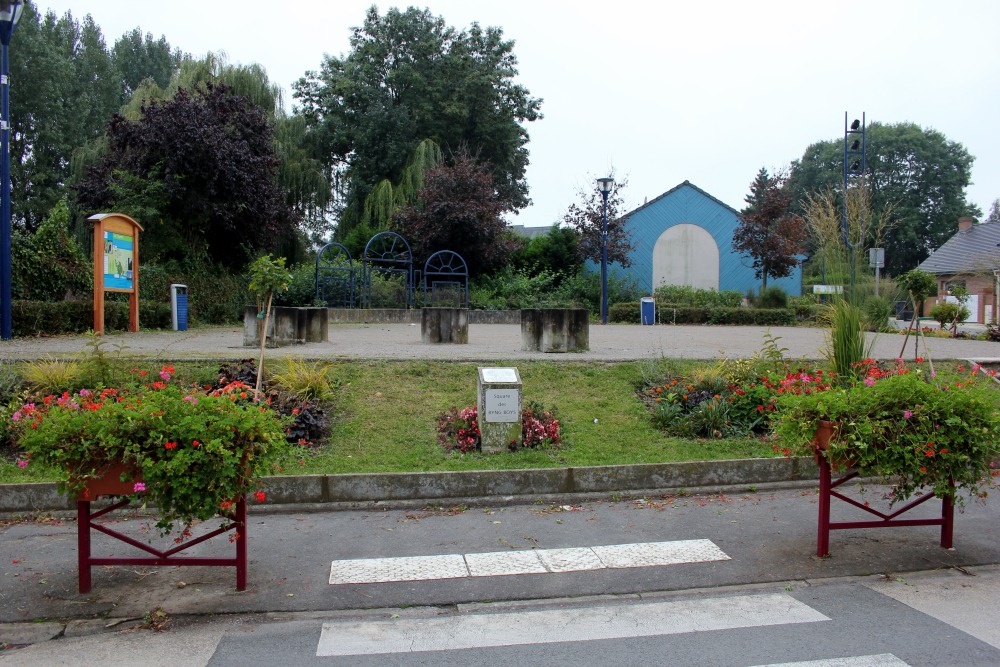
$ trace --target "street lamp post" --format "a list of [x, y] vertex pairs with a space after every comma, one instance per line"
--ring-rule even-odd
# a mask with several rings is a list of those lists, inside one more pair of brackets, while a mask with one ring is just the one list
[[13, 31], [19, 21], [24, 8], [23, 0], [0, 0], [0, 201], [0, 286], [0, 338], [7, 340], [12, 339], [12, 305], [11, 222], [10, 200], [11, 196], [9, 147], [10, 133], [9, 90], [9, 66], [8, 49]]
[[612, 189], [614, 181], [611, 177], [597, 178], [598, 188], [603, 199], [602, 214], [601, 261], [601, 282], [602, 286], [601, 297], [601, 323], [607, 325], [608, 313], [607, 295], [608, 289], [607, 272], [608, 250], [608, 232], [607, 205], [608, 197]]

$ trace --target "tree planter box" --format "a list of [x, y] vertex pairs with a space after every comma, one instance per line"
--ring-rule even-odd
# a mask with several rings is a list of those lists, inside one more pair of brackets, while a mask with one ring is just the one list
[[585, 309], [521, 309], [521, 327], [522, 351], [537, 351], [549, 353], [564, 352], [580, 352], [589, 350], [589, 312]]
[[[315, 342], [326, 342], [328, 338], [329, 318], [326, 308], [296, 307], [273, 307], [267, 333], [268, 346], [276, 347]], [[257, 310], [255, 306], [247, 305], [244, 311], [244, 329], [243, 346], [260, 347], [260, 329], [264, 320], [257, 317]]]
[[421, 339], [423, 343], [437, 344], [441, 343], [468, 344], [468, 310], [464, 308], [427, 307], [422, 309], [421, 328]]
[[[123, 565], [156, 566], [234, 566], [236, 570], [236, 589], [243, 592], [246, 588], [247, 568], [246, 503], [244, 495], [235, 501], [233, 514], [225, 517], [227, 522], [217, 529], [196, 538], [184, 541], [165, 551], [154, 548], [104, 525], [93, 522], [97, 518], [130, 504], [130, 498], [125, 498], [95, 512], [91, 512], [91, 501], [103, 495], [117, 496], [130, 495], [134, 492], [134, 485], [143, 479], [137, 473], [127, 482], [121, 482], [121, 475], [131, 470], [119, 462], [109, 468], [102, 477], [90, 480], [77, 501], [79, 593], [90, 593], [92, 587], [91, 568], [95, 566]], [[220, 558], [177, 556], [182, 551], [214, 537], [228, 533], [235, 529], [236, 555], [232, 558]], [[99, 532], [151, 555], [141, 557], [95, 557], [91, 555], [91, 530]]]

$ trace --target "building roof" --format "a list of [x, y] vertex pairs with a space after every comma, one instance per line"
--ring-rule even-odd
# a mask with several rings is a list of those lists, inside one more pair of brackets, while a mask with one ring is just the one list
[[1000, 268], [1000, 223], [973, 224], [970, 228], [958, 232], [920, 264], [917, 268], [935, 275], [948, 275], [989, 271]]
[[544, 227], [538, 226], [510, 225], [511, 231], [519, 236], [530, 239], [547, 235], [554, 225], [550, 225]]
[[687, 180], [686, 180], [652, 200], [645, 203], [641, 206], [625, 214], [623, 217], [628, 217], [644, 209], [653, 205], [684, 187], [689, 187], [729, 210], [738, 215], [738, 211]]

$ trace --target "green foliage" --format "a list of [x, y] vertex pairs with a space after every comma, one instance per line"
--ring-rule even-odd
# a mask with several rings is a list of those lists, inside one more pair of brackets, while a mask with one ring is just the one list
[[339, 221], [337, 236], [342, 239], [363, 219], [365, 198], [381, 180], [399, 183], [407, 162], [422, 139], [433, 138], [446, 155], [465, 147], [489, 167], [496, 191], [507, 209], [521, 209], [528, 203], [524, 173], [527, 163], [527, 133], [521, 124], [539, 118], [540, 100], [530, 97], [528, 90], [515, 82], [517, 62], [512, 41], [504, 40], [500, 28], [472, 26], [466, 30], [456, 30], [426, 10], [389, 8], [383, 17], [373, 5], [366, 14], [363, 25], [352, 30], [350, 52], [343, 56], [326, 56], [319, 71], [309, 72], [293, 86], [303, 115], [323, 140], [318, 154], [323, 155], [328, 169], [337, 173], [345, 206]]
[[770, 362], [774, 371], [778, 372], [783, 365], [785, 361], [784, 355], [788, 352], [788, 348], [779, 346], [779, 341], [783, 338], [780, 336], [774, 336], [768, 328], [764, 334], [764, 341], [761, 353], [762, 358]]
[[654, 290], [654, 297], [658, 304], [666, 304], [696, 307], [717, 307], [736, 308], [740, 306], [742, 301], [742, 296], [738, 290], [723, 290], [705, 289], [684, 285], [661, 285]]
[[471, 276], [491, 273], [506, 265], [512, 248], [509, 238], [505, 235], [507, 224], [502, 215], [509, 210], [508, 204], [499, 197], [488, 166], [463, 150], [452, 156], [449, 163], [430, 168], [424, 175], [424, 184], [416, 193], [416, 202], [403, 207], [393, 216], [392, 227], [408, 240], [415, 261], [422, 265], [433, 253], [443, 250], [451, 250], [461, 255], [466, 262]]
[[930, 309], [930, 316], [940, 323], [942, 328], [946, 328], [950, 327], [957, 322], [962, 322], [968, 319], [970, 315], [970, 311], [968, 307], [956, 303], [944, 301], [937, 304]]
[[249, 282], [249, 289], [258, 296], [259, 300], [266, 301], [273, 293], [286, 291], [292, 278], [291, 273], [285, 268], [286, 258], [272, 259], [270, 254], [259, 257], [248, 266]]
[[171, 99], [154, 100], [143, 106], [137, 120], [117, 116], [108, 126], [107, 151], [88, 168], [76, 188], [80, 207], [89, 210], [118, 210], [131, 214], [138, 207], [145, 207], [146, 220], [149, 248], [161, 253], [151, 259], [182, 261], [191, 250], [206, 252], [213, 263], [235, 269], [261, 250], [275, 250], [291, 240], [295, 219], [277, 182], [278, 161], [269, 113], [223, 83], [206, 83], [191, 90], [179, 88]]
[[136, 494], [159, 508], [160, 518], [156, 525], [166, 533], [177, 522], [186, 525], [230, 512], [233, 501], [249, 491], [262, 474], [268, 473], [285, 445], [283, 421], [275, 413], [223, 391], [203, 396], [168, 382], [171, 372], [166, 366], [160, 373], [167, 378], [147, 388], [124, 393], [111, 389], [98, 393], [83, 390], [41, 403], [25, 405], [13, 416], [19, 427], [14, 440], [33, 463], [39, 462], [60, 470], [60, 489], [72, 495], [84, 491], [89, 480], [100, 478], [109, 467], [120, 461], [141, 477], [145, 490], [135, 489]]
[[[699, 324], [776, 326], [796, 324], [796, 311], [791, 309], [739, 308], [714, 307], [710, 308], [700, 307], [674, 307], [657, 305], [657, 322], [664, 324]], [[609, 322], [628, 323], [641, 323], [641, 305], [638, 301], [629, 303], [616, 303], [609, 306]]]
[[[491, 276], [482, 276], [470, 284], [470, 307], [475, 309], [496, 310], [531, 308], [585, 308], [592, 312], [598, 312], [600, 299], [600, 276], [597, 272], [585, 271], [570, 277], [543, 271], [536, 273], [521, 271], [509, 266]], [[638, 298], [638, 286], [633, 278], [619, 271], [611, 270], [608, 279], [609, 304], [617, 300]]]
[[779, 308], [787, 308], [788, 304], [788, 297], [786, 292], [781, 287], [774, 286], [761, 289], [758, 299], [757, 306], [761, 308], [768, 308], [772, 309]]
[[936, 292], [936, 280], [933, 275], [924, 271], [917, 269], [913, 269], [896, 278], [896, 283], [899, 288], [909, 295], [916, 305], [917, 305], [929, 296]]
[[852, 381], [857, 379], [861, 370], [861, 362], [869, 356], [871, 344], [866, 341], [862, 309], [845, 299], [837, 299], [828, 307], [825, 316], [828, 320], [830, 328], [828, 345], [824, 353], [839, 378], [843, 381]]
[[[769, 175], [765, 168], [761, 168], [751, 186], [750, 192], [745, 199], [747, 206], [739, 213], [739, 224], [733, 235], [733, 249], [752, 258], [756, 277], [762, 280], [762, 285], [766, 290], [768, 277], [779, 278], [789, 276], [799, 263], [798, 254], [802, 252], [806, 236], [806, 228], [801, 218], [792, 212], [792, 196], [790, 190], [784, 187], [787, 177], [783, 174]], [[764, 307], [785, 307], [781, 305]]]
[[812, 453], [812, 443], [819, 420], [838, 422], [837, 431], [825, 455], [833, 463], [844, 462], [866, 476], [880, 477], [891, 485], [893, 502], [905, 501], [918, 489], [929, 487], [937, 497], [956, 498], [956, 488], [985, 495], [984, 489], [989, 486], [992, 464], [1000, 452], [1000, 396], [991, 379], [977, 373], [978, 366], [956, 377], [928, 379], [918, 370], [899, 368], [876, 379], [845, 388], [812, 394], [786, 395], [779, 399], [779, 415], [776, 432], [783, 441], [800, 453]]
[[317, 362], [312, 363], [292, 357], [285, 359], [284, 365], [271, 377], [273, 381], [281, 391], [293, 394], [306, 401], [330, 401], [335, 397], [334, 386], [330, 379], [331, 366], [327, 363]]
[[[588, 188], [581, 188], [577, 194], [579, 203], [571, 204], [563, 218], [563, 224], [576, 231], [578, 238], [577, 251], [580, 261], [589, 260], [600, 265], [602, 258], [603, 246], [602, 242], [605, 214], [607, 221], [607, 261], [626, 268], [631, 265], [630, 254], [635, 246], [627, 227], [622, 192], [627, 186], [627, 179], [615, 180], [607, 197], [606, 211], [603, 196], [598, 189], [593, 177], [588, 181], [594, 185]], [[613, 170], [609, 177], [614, 177]]]
[[867, 298], [864, 302], [863, 308], [864, 320], [864, 326], [866, 330], [877, 332], [887, 332], [892, 330], [888, 323], [889, 319], [895, 317], [894, 300], [886, 296], [881, 296], [877, 297], [873, 295]]
[[68, 204], [64, 199], [59, 201], [32, 235], [16, 229], [12, 233], [12, 282], [11, 286], [13, 298], [25, 300], [60, 301], [67, 297], [90, 297], [93, 291], [93, 269], [76, 240], [69, 232], [71, 222]]
[[310, 307], [315, 305], [316, 297], [316, 266], [314, 261], [305, 261], [292, 268], [290, 273], [291, 277], [287, 290], [274, 295], [274, 304], [280, 306], [303, 307]]
[[[962, 144], [950, 140], [939, 131], [923, 128], [909, 121], [893, 124], [872, 123], [867, 126], [865, 179], [871, 194], [871, 212], [875, 218], [890, 210], [898, 224], [887, 230], [884, 239], [887, 272], [895, 276], [914, 267], [955, 233], [955, 220], [971, 213], [965, 190], [970, 183], [973, 157]], [[809, 145], [801, 158], [793, 163], [790, 181], [798, 207], [805, 208], [807, 195], [816, 196], [830, 189], [843, 189], [843, 136], [834, 139]]]
[[[89, 301], [66, 301], [52, 302], [30, 301], [14, 301], [12, 311], [13, 335], [18, 336], [29, 336], [41, 334], [82, 333], [94, 327], [93, 304]], [[139, 319], [142, 328], [168, 328], [171, 323], [170, 304], [158, 303], [151, 304], [139, 302]], [[127, 302], [107, 301], [105, 305], [105, 329], [111, 331], [127, 331], [129, 324], [129, 308]]]
[[56, 393], [77, 388], [81, 386], [80, 382], [84, 375], [85, 370], [81, 362], [73, 360], [51, 359], [44, 359], [27, 362], [21, 371], [24, 381], [31, 391], [42, 395]]
[[524, 271], [531, 275], [547, 272], [560, 277], [558, 283], [564, 277], [575, 276], [581, 271], [583, 264], [578, 255], [579, 236], [575, 230], [554, 224], [547, 234], [529, 239], [524, 245], [513, 253], [511, 260], [513, 265], [519, 270]]

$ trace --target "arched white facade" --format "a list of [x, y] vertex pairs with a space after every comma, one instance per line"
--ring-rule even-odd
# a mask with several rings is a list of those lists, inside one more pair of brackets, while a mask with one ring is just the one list
[[718, 246], [712, 235], [702, 227], [687, 223], [682, 223], [669, 228], [660, 235], [653, 248], [653, 268], [652, 283], [654, 288], [665, 284], [690, 286], [705, 289], [719, 289], [720, 281], [720, 255]]

